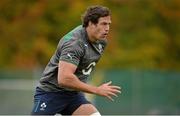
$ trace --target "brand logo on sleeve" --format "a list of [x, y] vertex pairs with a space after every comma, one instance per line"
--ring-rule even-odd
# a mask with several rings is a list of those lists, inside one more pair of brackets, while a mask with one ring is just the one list
[[72, 60], [72, 57], [68, 52], [67, 56]]

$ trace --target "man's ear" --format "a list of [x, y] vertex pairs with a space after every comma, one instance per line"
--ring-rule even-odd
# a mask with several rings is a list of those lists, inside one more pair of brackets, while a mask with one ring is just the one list
[[95, 24], [90, 21], [88, 22], [88, 26], [93, 27], [97, 25]]
[[93, 24], [90, 20], [88, 23], [88, 26], [92, 26]]

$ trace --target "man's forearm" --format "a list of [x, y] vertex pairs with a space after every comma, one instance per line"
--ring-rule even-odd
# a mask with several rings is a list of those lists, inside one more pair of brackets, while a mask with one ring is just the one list
[[69, 88], [74, 89], [78, 91], [81, 91], [89, 93], [96, 94], [98, 90], [99, 89], [95, 86], [90, 85], [79, 80], [77, 76], [73, 74], [69, 75], [67, 75], [67, 78], [66, 76], [63, 80], [59, 80], [61, 81], [59, 82], [61, 86], [63, 86]]

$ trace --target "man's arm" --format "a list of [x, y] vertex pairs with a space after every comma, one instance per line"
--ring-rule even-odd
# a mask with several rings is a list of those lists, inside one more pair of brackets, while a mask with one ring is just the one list
[[117, 93], [120, 93], [120, 88], [119, 86], [115, 86], [111, 85], [110, 86], [111, 82], [106, 83], [101, 85], [101, 86], [98, 87], [90, 85], [80, 81], [76, 76], [75, 74], [74, 76], [75, 69], [76, 71], [77, 66], [71, 63], [65, 62], [66, 61], [61, 61], [59, 62], [58, 77], [58, 84], [60, 84], [60, 85], [65, 87], [74, 89], [76, 90], [85, 92], [98, 95], [106, 97], [113, 101], [112, 96], [117, 96]]

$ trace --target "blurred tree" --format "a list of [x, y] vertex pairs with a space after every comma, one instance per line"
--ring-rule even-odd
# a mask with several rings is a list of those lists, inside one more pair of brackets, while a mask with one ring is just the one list
[[105, 0], [78, 0], [74, 1], [70, 0], [25, 0], [27, 1], [19, 0], [1, 0], [0, 4], [0, 63], [1, 68], [33, 68], [40, 65], [41, 66], [46, 64], [54, 51], [60, 38], [70, 30], [81, 23], [80, 17], [88, 6], [97, 4], [106, 6], [110, 8], [112, 12], [112, 29], [109, 36], [109, 43], [103, 58], [97, 66], [103, 68], [130, 68], [153, 69], [155, 68], [160, 69], [173, 69], [180, 70], [180, 33], [179, 35], [180, 27], [180, 0], [159, 0], [155, 1], [149, 0]]

